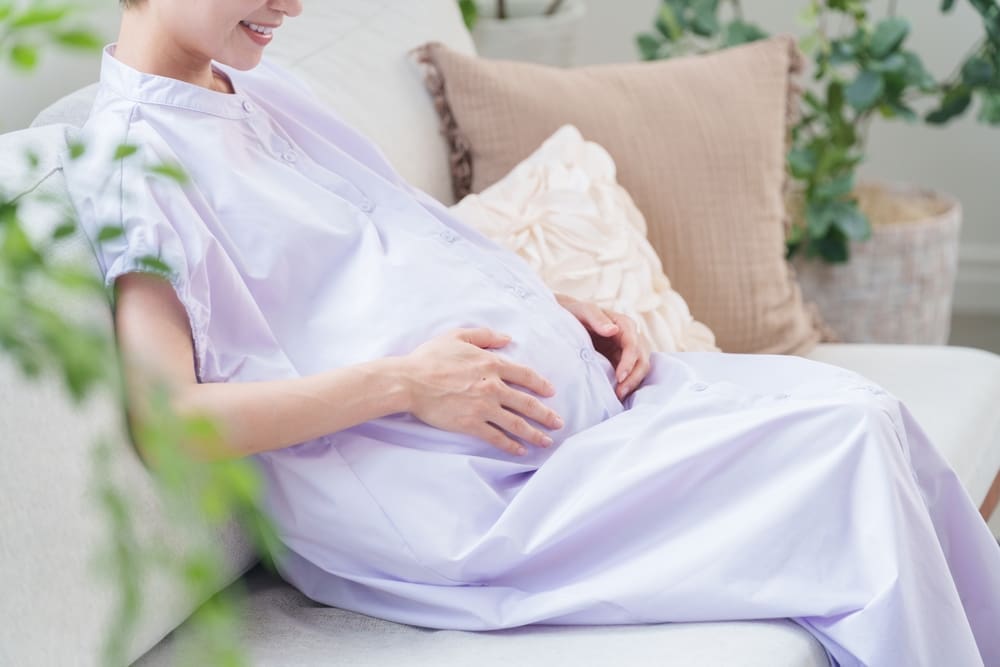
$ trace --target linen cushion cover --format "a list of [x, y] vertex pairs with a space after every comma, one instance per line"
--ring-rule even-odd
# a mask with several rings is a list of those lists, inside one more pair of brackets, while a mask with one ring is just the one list
[[479, 194], [470, 194], [450, 209], [455, 215], [488, 237], [520, 255], [554, 291], [632, 316], [657, 351], [716, 351], [713, 333], [703, 324], [694, 320], [682, 296], [672, 289], [655, 252], [646, 239], [646, 223], [626, 191], [616, 182], [614, 161], [600, 145], [585, 140], [575, 126], [563, 126], [508, 175]]
[[452, 151], [452, 179], [456, 197], [483, 190], [500, 179], [563, 124], [573, 124], [589, 139], [606, 148], [618, 166], [619, 181], [632, 196], [649, 223], [648, 236], [676, 290], [683, 294], [695, 318], [709, 326], [724, 352], [805, 353], [821, 339], [821, 325], [815, 309], [806, 306], [784, 256], [785, 208], [783, 198], [786, 144], [798, 92], [792, 78], [801, 68], [801, 58], [792, 38], [778, 37], [708, 55], [651, 63], [593, 66], [571, 69], [476, 58], [430, 42], [413, 51], [413, 56], [424, 68], [425, 81], [435, 101]]

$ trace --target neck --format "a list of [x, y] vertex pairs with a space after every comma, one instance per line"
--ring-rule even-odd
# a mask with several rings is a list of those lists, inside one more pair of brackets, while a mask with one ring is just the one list
[[171, 78], [221, 92], [232, 92], [227, 83], [217, 81], [213, 74], [211, 58], [186, 48], [179, 44], [165, 31], [156, 27], [150, 3], [143, 3], [123, 12], [120, 30], [114, 56], [119, 61], [141, 72]]

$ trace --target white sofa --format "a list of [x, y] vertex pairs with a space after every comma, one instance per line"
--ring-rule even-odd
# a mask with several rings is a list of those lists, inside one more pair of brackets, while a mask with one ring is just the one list
[[[91, 487], [89, 444], [101, 433], [116, 445], [116, 473], [132, 492], [134, 518], [146, 530], [167, 530], [178, 553], [192, 539], [184, 529], [169, 529], [143, 467], [129, 446], [116, 405], [103, 395], [76, 409], [65, 397], [56, 378], [29, 383], [0, 355], [0, 430], [4, 445], [0, 479], [0, 665], [95, 665], [114, 603], [113, 594], [94, 576], [90, 561], [105, 537], [87, 490]], [[490, 633], [436, 631], [407, 627], [316, 604], [255, 564], [256, 557], [242, 533], [232, 526], [214, 535], [226, 554], [227, 568], [218, 590], [233, 582], [249, 590], [244, 639], [257, 665], [574, 665], [663, 665], [809, 667], [829, 664], [823, 648], [796, 624], [783, 619], [622, 627], [533, 627]], [[344, 117], [376, 140], [406, 178], [444, 201], [452, 202], [446, 149], [431, 102], [406, 54], [411, 47], [432, 39], [470, 53], [473, 48], [452, 0], [340, 0], [309, 4], [305, 17], [287, 22], [272, 45], [271, 54], [296, 70]], [[976, 505], [982, 503], [1000, 467], [1000, 356], [972, 349], [937, 347], [821, 345], [809, 356], [863, 373], [903, 399], [959, 474]], [[65, 98], [41, 114], [31, 130], [0, 136], [0, 182], [10, 191], [18, 188], [59, 197], [63, 189], [58, 156], [89, 110], [93, 86]], [[199, 604], [160, 576], [143, 581], [147, 606], [128, 654], [142, 666], [168, 665], [185, 617]], [[64, 303], [61, 307], [83, 310], [111, 331], [107, 304]], [[27, 225], [38, 230], [50, 225], [58, 215], [39, 205], [26, 210]], [[27, 177], [20, 154], [31, 146], [41, 161], [35, 176]], [[92, 262], [84, 242], [70, 240], [60, 251]]]

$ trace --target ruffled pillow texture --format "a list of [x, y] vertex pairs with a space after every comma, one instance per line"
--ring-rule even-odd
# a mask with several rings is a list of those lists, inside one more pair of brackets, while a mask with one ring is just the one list
[[610, 154], [600, 145], [585, 140], [577, 128], [568, 124], [560, 128], [533, 153], [502, 179], [478, 194], [470, 194], [450, 209], [459, 219], [525, 259], [553, 291], [632, 316], [655, 349], [663, 352], [686, 351], [717, 351], [714, 334], [708, 327], [694, 319], [684, 298], [672, 289], [661, 262], [646, 237], [646, 221], [628, 193], [616, 180], [616, 166]]

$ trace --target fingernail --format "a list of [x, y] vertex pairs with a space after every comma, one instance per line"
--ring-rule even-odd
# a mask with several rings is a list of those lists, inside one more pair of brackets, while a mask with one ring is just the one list
[[523, 447], [519, 447], [516, 451], [516, 455], [521, 456], [525, 455], [527, 450]]
[[556, 426], [554, 427], [557, 429], [561, 428], [564, 426], [564, 422], [562, 418], [557, 415], [556, 414], [553, 421]]
[[542, 446], [545, 447], [551, 447], [554, 442], [552, 438], [548, 436], [543, 436], [542, 441]]

